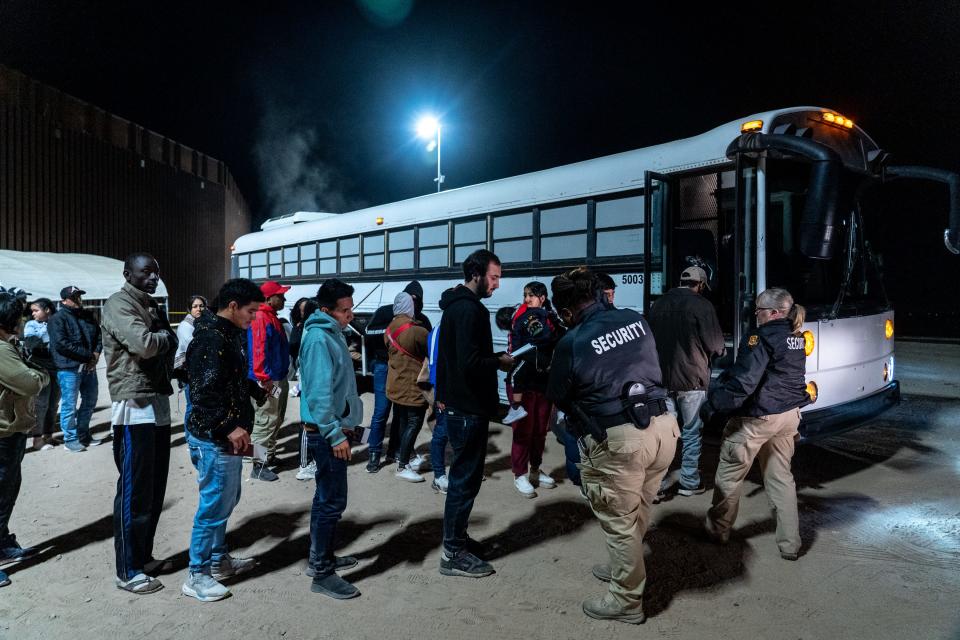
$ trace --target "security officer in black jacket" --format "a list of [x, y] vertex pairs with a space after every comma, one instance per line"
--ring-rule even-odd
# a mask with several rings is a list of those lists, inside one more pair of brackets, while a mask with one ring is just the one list
[[633, 310], [611, 308], [599, 288], [596, 276], [583, 266], [552, 280], [553, 299], [562, 319], [572, 329], [557, 343], [546, 394], [566, 415], [580, 437], [582, 488], [606, 535], [610, 564], [593, 567], [594, 576], [609, 583], [608, 594], [583, 601], [583, 610], [589, 617], [639, 624], [645, 620], [641, 600], [646, 580], [642, 540], [647, 529], [652, 502], [675, 453], [679, 429], [675, 418], [668, 411], [671, 402], [661, 383], [661, 373], [653, 336], [645, 319]]
[[713, 384], [701, 414], [707, 421], [714, 412], [728, 414], [715, 481], [713, 504], [707, 515], [706, 526], [708, 533], [719, 542], [726, 542], [736, 518], [743, 482], [755, 458], [759, 459], [766, 490], [776, 512], [776, 538], [782, 559], [797, 560], [801, 544], [799, 530], [796, 489], [791, 470], [791, 463], [801, 418], [799, 409], [810, 402], [805, 383], [806, 357], [804, 339], [800, 332], [805, 316], [803, 307], [794, 303], [792, 296], [784, 289], [770, 288], [758, 295], [756, 310], [758, 328], [755, 333], [745, 336], [740, 345], [736, 363]]

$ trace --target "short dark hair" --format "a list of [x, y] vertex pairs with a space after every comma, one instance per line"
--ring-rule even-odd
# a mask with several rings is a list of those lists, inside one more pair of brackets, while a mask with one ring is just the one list
[[52, 314], [56, 312], [56, 307], [52, 301], [48, 298], [42, 297], [31, 302], [29, 306], [36, 305], [42, 309], [48, 314]]
[[[296, 326], [302, 323], [316, 311], [319, 307], [315, 298], [302, 297], [295, 302], [290, 312], [290, 319], [292, 324]], [[303, 314], [300, 309], [301, 305], [304, 305]]]
[[512, 306], [505, 306], [498, 309], [495, 314], [495, 323], [498, 328], [504, 331], [510, 331], [512, 328], [512, 324], [513, 316], [516, 312], [516, 307]]
[[156, 261], [155, 257], [151, 254], [146, 252], [134, 252], [127, 256], [124, 261], [124, 270], [132, 270], [139, 260], [145, 260]]
[[11, 293], [4, 292], [0, 294], [0, 327], [10, 333], [17, 331], [22, 316], [24, 312], [24, 302]]
[[219, 311], [228, 307], [230, 302], [236, 302], [238, 306], [242, 307], [254, 302], [264, 302], [265, 298], [259, 287], [251, 280], [243, 278], [236, 278], [227, 281], [220, 289], [214, 301], [217, 310]]
[[343, 298], [352, 296], [354, 292], [354, 288], [338, 279], [332, 278], [324, 281], [321, 285], [317, 292], [316, 299], [320, 308], [335, 309], [337, 305], [337, 301]]
[[484, 277], [488, 270], [490, 263], [500, 265], [502, 261], [492, 252], [485, 249], [479, 249], [470, 254], [462, 263], [462, 267], [464, 275], [464, 281], [469, 282], [475, 277]]
[[616, 284], [612, 277], [608, 274], [603, 272], [597, 272], [594, 274], [598, 282], [600, 290], [607, 290], [616, 289]]

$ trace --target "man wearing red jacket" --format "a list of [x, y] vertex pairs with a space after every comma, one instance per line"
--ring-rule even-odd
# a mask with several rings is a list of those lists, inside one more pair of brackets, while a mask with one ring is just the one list
[[256, 317], [247, 332], [248, 339], [249, 367], [248, 376], [269, 392], [267, 400], [257, 408], [251, 439], [254, 443], [262, 445], [268, 450], [267, 463], [255, 459], [251, 477], [266, 481], [274, 481], [279, 478], [267, 465], [275, 455], [277, 434], [284, 420], [289, 386], [287, 381], [290, 353], [286, 334], [276, 313], [283, 309], [285, 304], [284, 294], [291, 288], [268, 280], [259, 287], [267, 302], [260, 305]]

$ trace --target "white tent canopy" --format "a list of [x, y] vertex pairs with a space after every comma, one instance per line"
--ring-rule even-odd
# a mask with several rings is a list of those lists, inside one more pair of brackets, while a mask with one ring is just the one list
[[[31, 300], [43, 297], [59, 302], [61, 289], [72, 284], [85, 291], [84, 300], [104, 300], [121, 288], [125, 281], [122, 274], [124, 262], [111, 258], [89, 254], [67, 253], [27, 252], [0, 250], [0, 286], [9, 287], [15, 286], [28, 292]], [[166, 298], [168, 293], [162, 280], [153, 297]]]

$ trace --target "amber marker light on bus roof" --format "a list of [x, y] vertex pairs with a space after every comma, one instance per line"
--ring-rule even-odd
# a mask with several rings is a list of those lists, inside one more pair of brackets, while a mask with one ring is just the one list
[[828, 122], [833, 123], [836, 121], [836, 116], [832, 113], [827, 112], [822, 115], [824, 121]]
[[378, 225], [382, 225], [384, 222], [384, 218], [382, 217], [377, 217], [376, 220], [376, 224]]
[[810, 398], [812, 403], [816, 402], [818, 395], [818, 385], [813, 381], [811, 381], [806, 384], [806, 391]]
[[894, 324], [892, 319], [887, 319], [885, 322], [885, 326], [884, 330], [885, 338], [889, 340], [893, 337], [894, 333]]
[[763, 126], [763, 120], [753, 120], [743, 123], [741, 127], [741, 132], [743, 133], [759, 131]]
[[815, 340], [814, 336], [812, 332], [807, 330], [802, 333], [804, 340], [804, 350], [806, 356], [810, 356], [814, 350], [815, 344]]

